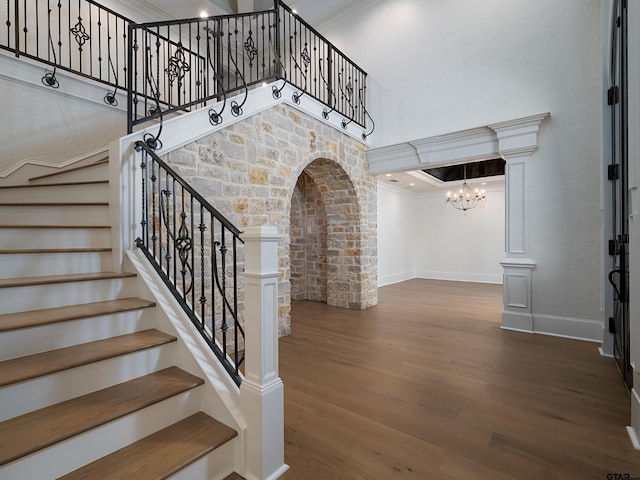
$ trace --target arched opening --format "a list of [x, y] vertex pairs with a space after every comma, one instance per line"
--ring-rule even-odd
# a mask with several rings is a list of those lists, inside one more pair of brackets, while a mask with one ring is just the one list
[[307, 165], [297, 180], [291, 199], [290, 234], [290, 269], [291, 299], [321, 301], [333, 306], [354, 309], [365, 309], [367, 296], [364, 280], [362, 256], [364, 252], [361, 228], [361, 214], [354, 185], [348, 175], [338, 163], [325, 159], [317, 159]]
[[291, 275], [291, 300], [298, 300], [327, 301], [327, 219], [324, 199], [318, 187], [307, 172], [303, 171], [296, 184], [291, 200], [290, 253]]

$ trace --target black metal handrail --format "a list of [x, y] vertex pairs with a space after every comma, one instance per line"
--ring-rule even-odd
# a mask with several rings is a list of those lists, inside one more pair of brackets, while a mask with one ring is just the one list
[[244, 360], [244, 331], [239, 313], [242, 309], [238, 289], [238, 266], [241, 260], [243, 242], [240, 236], [241, 232], [223, 216], [168, 165], [144, 141], [137, 141], [136, 150], [140, 156], [142, 208], [141, 235], [136, 240], [136, 244], [145, 255], [237, 385], [241, 383], [240, 367]]

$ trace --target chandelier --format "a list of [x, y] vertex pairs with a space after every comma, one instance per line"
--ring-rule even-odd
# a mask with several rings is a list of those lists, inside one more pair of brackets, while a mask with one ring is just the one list
[[475, 192], [472, 192], [467, 183], [466, 178], [466, 165], [464, 165], [464, 179], [462, 187], [458, 192], [454, 192], [448, 191], [447, 196], [446, 203], [456, 208], [465, 212], [479, 206], [484, 206], [486, 196], [484, 190], [475, 189]]

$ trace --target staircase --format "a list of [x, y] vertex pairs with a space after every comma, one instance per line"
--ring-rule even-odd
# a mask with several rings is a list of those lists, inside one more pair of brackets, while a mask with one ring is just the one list
[[139, 297], [135, 274], [112, 272], [108, 194], [108, 159], [87, 166], [68, 169], [62, 172], [31, 178], [28, 185], [0, 187], [0, 395], [0, 478], [9, 480], [66, 479], [242, 479], [234, 471], [234, 443], [237, 432], [202, 411], [203, 379], [176, 366], [177, 337], [159, 330], [155, 302]]

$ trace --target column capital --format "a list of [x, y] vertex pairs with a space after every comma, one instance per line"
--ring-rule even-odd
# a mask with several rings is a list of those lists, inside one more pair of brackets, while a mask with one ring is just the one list
[[550, 114], [548, 112], [531, 116], [494, 124], [488, 126], [497, 134], [499, 152], [506, 160], [510, 156], [522, 156], [531, 155], [538, 147], [538, 135], [539, 127], [543, 120], [547, 118]]

